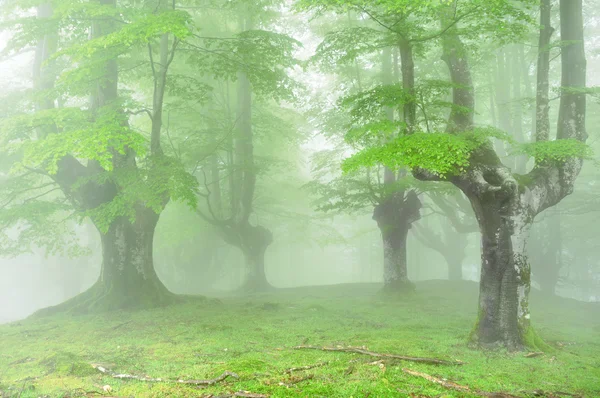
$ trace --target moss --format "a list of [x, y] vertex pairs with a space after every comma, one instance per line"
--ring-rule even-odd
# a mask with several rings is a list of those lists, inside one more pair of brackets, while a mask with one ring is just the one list
[[480, 308], [477, 315], [476, 320], [469, 334], [469, 336], [468, 341], [473, 344], [477, 344], [479, 340], [479, 336], [478, 333], [480, 321], [483, 316], [483, 309]]
[[544, 341], [534, 329], [531, 325], [524, 327], [519, 324], [519, 330], [523, 344], [527, 348], [534, 351], [552, 352], [556, 350], [552, 347]]

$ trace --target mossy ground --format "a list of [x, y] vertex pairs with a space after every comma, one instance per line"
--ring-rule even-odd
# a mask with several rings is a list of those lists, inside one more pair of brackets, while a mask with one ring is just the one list
[[[543, 298], [533, 293], [531, 303], [533, 325], [542, 338], [557, 350], [541, 356], [528, 358], [522, 353], [477, 350], [468, 347], [468, 336], [476, 316], [478, 287], [474, 282], [429, 281], [417, 283], [415, 293], [399, 297], [386, 297], [378, 294], [381, 285], [346, 285], [287, 289], [249, 297], [223, 297], [219, 299], [200, 299], [154, 310], [112, 313], [103, 315], [61, 316], [27, 320], [0, 326], [0, 397], [74, 397], [78, 396], [193, 397], [225, 394], [242, 390], [278, 397], [466, 397], [476, 395], [450, 390], [426, 380], [402, 372], [404, 367], [483, 391], [505, 392], [526, 398], [538, 390], [549, 393], [560, 391], [588, 397], [600, 397], [600, 305], [557, 298]], [[365, 346], [373, 351], [467, 361], [464, 366], [438, 366], [406, 362], [371, 364], [378, 359], [355, 354], [291, 349], [300, 344], [323, 346]], [[163, 378], [211, 379], [228, 370], [240, 376], [206, 388], [176, 384], [118, 380], [97, 371], [91, 363], [99, 363], [117, 372]], [[294, 385], [285, 369], [315, 364], [329, 360], [327, 365], [305, 371], [294, 372], [294, 377], [313, 376]], [[101, 390], [107, 384], [112, 388], [110, 393]]]

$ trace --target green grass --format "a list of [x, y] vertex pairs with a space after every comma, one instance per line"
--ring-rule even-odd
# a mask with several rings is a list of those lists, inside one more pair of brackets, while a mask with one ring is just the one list
[[[476, 315], [477, 285], [471, 282], [430, 281], [418, 283], [415, 294], [391, 299], [377, 295], [379, 285], [346, 285], [287, 289], [264, 295], [193, 300], [188, 303], [155, 310], [71, 317], [66, 316], [22, 321], [0, 326], [0, 396], [29, 397], [124, 396], [147, 397], [183, 397], [223, 395], [242, 390], [277, 397], [466, 397], [477, 395], [451, 390], [401, 370], [407, 368], [481, 391], [510, 393], [522, 397], [531, 396], [535, 390], [567, 392], [587, 397], [600, 397], [600, 305], [532, 295], [532, 321], [538, 333], [557, 350], [529, 359], [522, 354], [503, 351], [483, 351], [467, 347], [467, 339]], [[322, 346], [365, 346], [372, 351], [466, 361], [464, 366], [439, 366], [408, 362], [390, 361], [374, 364], [378, 359], [357, 354], [292, 349], [299, 344]], [[91, 363], [99, 363], [115, 372], [175, 379], [213, 379], [225, 371], [237, 372], [239, 379], [230, 379], [209, 387], [115, 379], [92, 368]], [[326, 366], [285, 374], [286, 369], [326, 362]], [[106, 384], [112, 388], [110, 394], [101, 390]]]

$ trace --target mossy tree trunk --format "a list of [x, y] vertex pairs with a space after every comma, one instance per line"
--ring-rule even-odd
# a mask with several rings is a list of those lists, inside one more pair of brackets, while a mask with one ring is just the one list
[[526, 253], [526, 241], [533, 218], [532, 214], [522, 204], [522, 199], [518, 192], [518, 187], [505, 182], [500, 189], [490, 191], [482, 195], [470, 196], [479, 223], [481, 232], [482, 264], [480, 281], [479, 314], [473, 339], [484, 346], [500, 343], [510, 349], [522, 349], [524, 344], [533, 345], [534, 341], [525, 341], [530, 335], [530, 317], [528, 299], [530, 288], [530, 269]]
[[100, 233], [103, 260], [100, 275], [97, 281], [90, 289], [59, 305], [41, 310], [37, 315], [45, 315], [58, 312], [81, 313], [111, 311], [115, 310], [149, 308], [171, 304], [178, 301], [177, 296], [170, 292], [162, 283], [155, 272], [153, 258], [153, 243], [154, 233], [159, 217], [154, 211], [142, 207], [136, 210], [136, 219], [133, 223], [126, 217], [119, 217], [113, 221], [107, 231]]

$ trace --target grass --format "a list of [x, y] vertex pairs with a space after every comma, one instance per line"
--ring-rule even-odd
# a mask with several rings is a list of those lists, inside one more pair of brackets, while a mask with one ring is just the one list
[[[566, 392], [586, 397], [600, 397], [600, 305], [559, 298], [531, 296], [532, 320], [537, 332], [557, 350], [529, 359], [522, 353], [477, 350], [467, 346], [467, 339], [476, 315], [477, 284], [470, 282], [429, 281], [418, 283], [415, 294], [392, 299], [377, 295], [379, 285], [346, 285], [284, 289], [268, 294], [249, 297], [223, 297], [219, 299], [195, 299], [187, 303], [155, 310], [72, 317], [62, 316], [18, 322], [0, 326], [0, 397], [75, 397], [79, 396], [162, 397], [209, 397], [244, 391], [278, 397], [468, 397], [476, 394], [451, 390], [420, 377], [401, 371], [406, 368], [469, 387], [472, 391], [503, 392], [525, 397], [538, 393]], [[322, 346], [365, 346], [372, 351], [464, 361], [464, 366], [440, 366], [390, 360], [378, 363], [376, 358], [350, 353], [292, 349], [299, 344]], [[208, 387], [115, 379], [92, 368], [94, 362], [116, 372], [172, 379], [214, 379], [226, 370], [240, 375]], [[327, 365], [288, 374], [285, 369], [323, 363]], [[103, 391], [102, 386], [110, 386], [110, 392]]]

